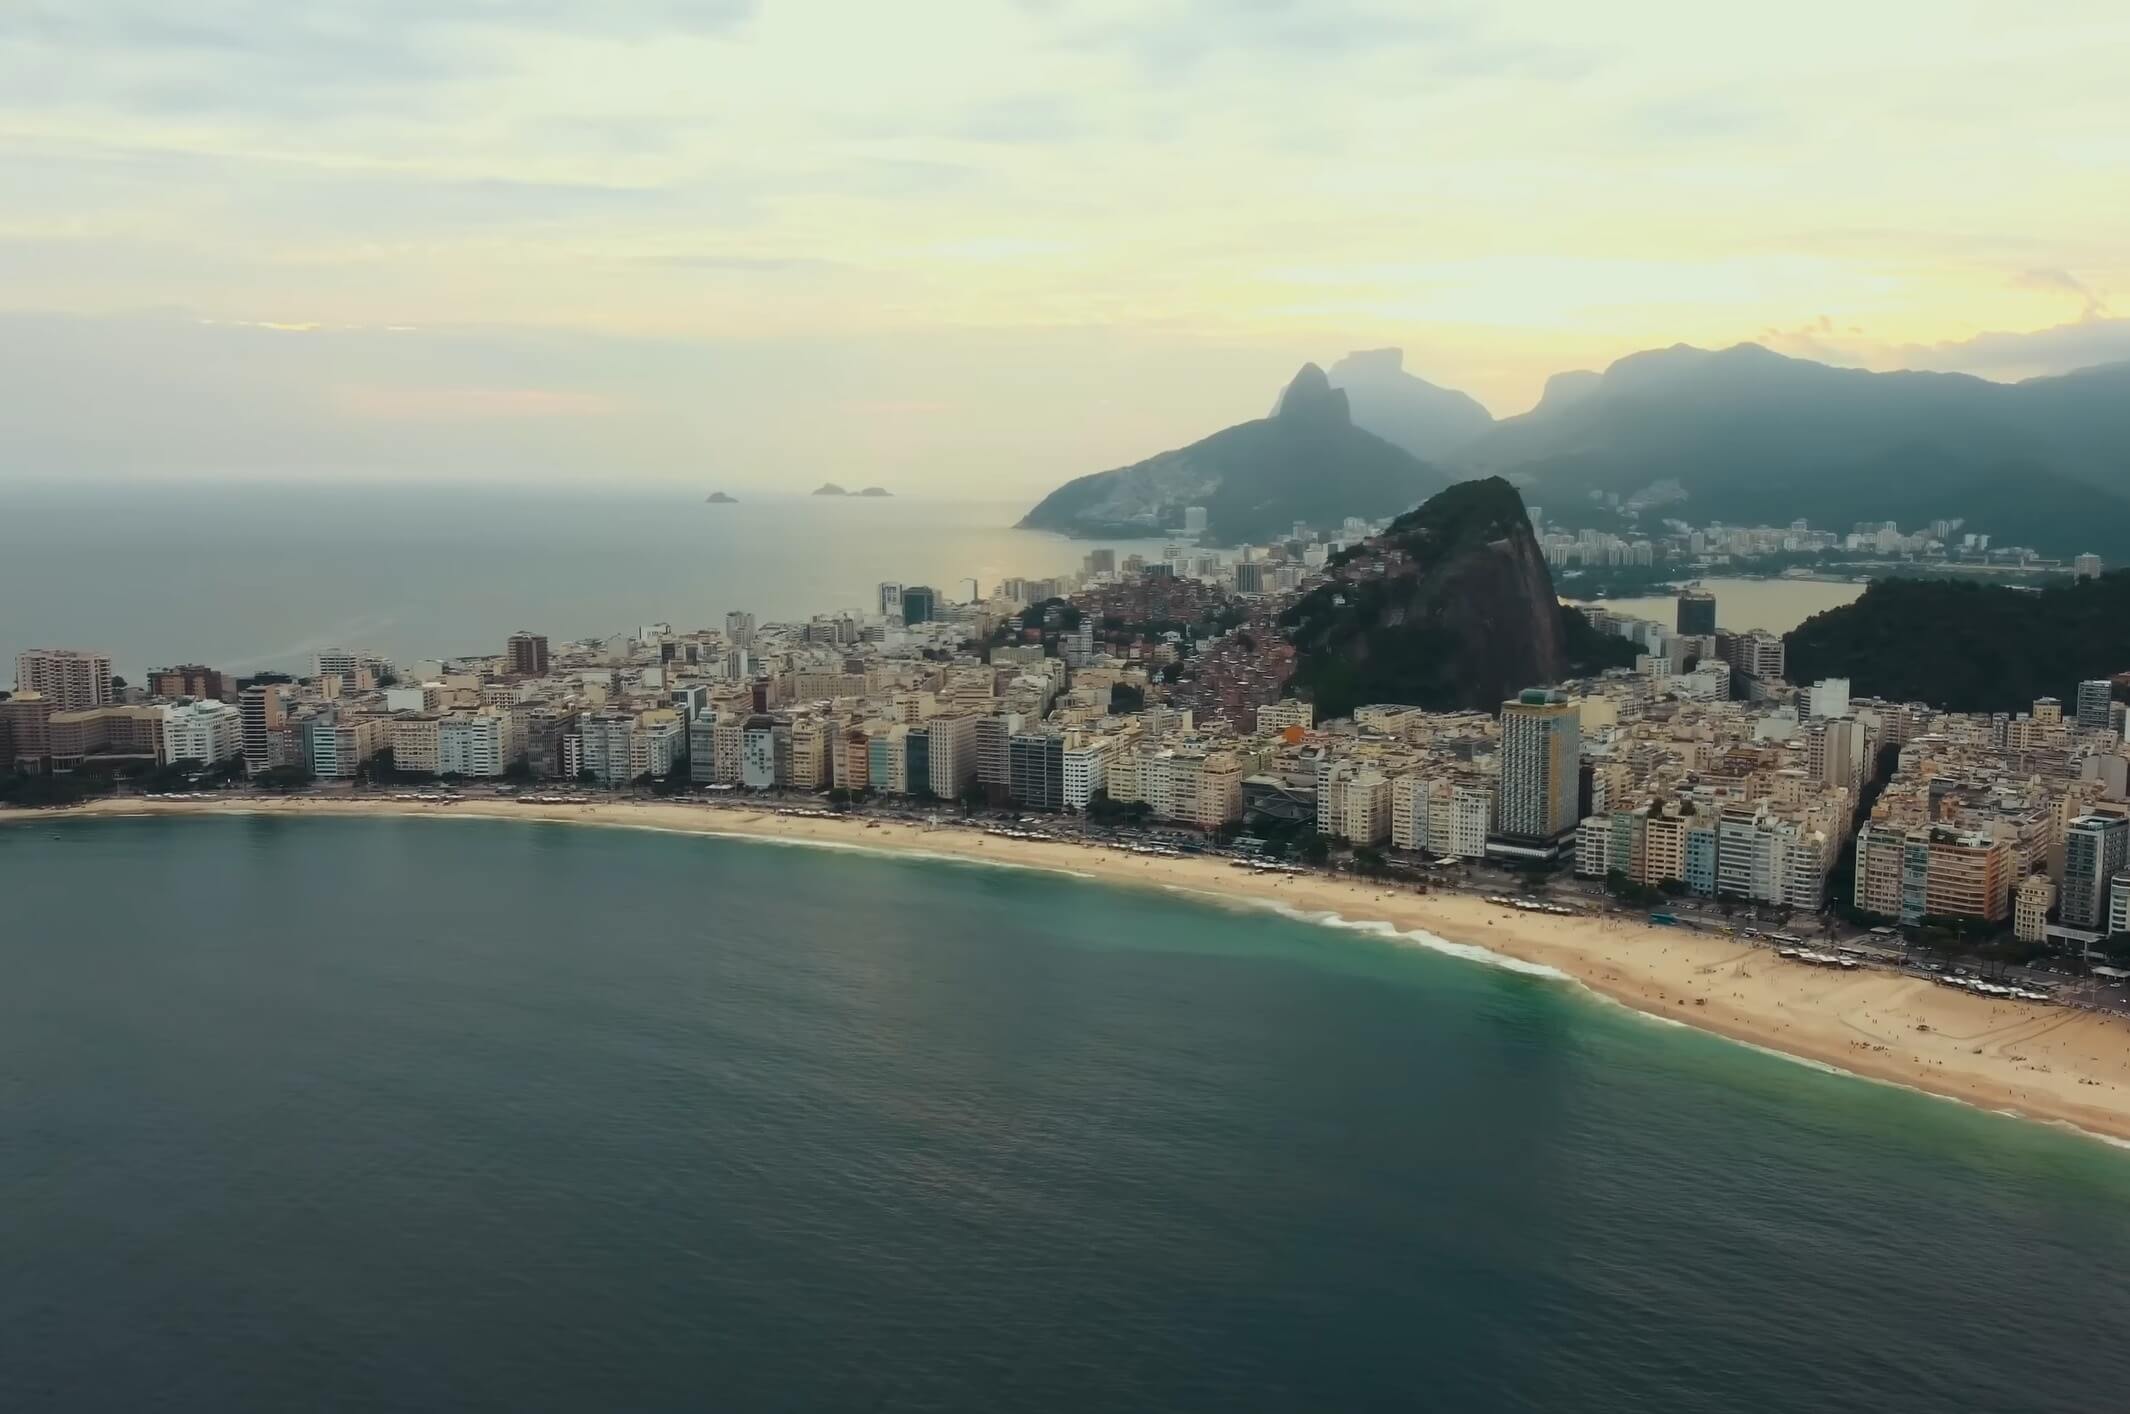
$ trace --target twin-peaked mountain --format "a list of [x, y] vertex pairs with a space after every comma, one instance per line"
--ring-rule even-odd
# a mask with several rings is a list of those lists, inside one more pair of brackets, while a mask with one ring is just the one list
[[1183, 527], [1187, 507], [1203, 507], [1207, 514], [1206, 538], [1214, 544], [1240, 544], [1284, 538], [1296, 521], [1333, 528], [1348, 516], [1376, 519], [1397, 514], [1447, 483], [1447, 475], [1354, 423], [1346, 392], [1333, 387], [1320, 367], [1307, 364], [1283, 393], [1273, 416], [1230, 427], [1192, 444], [1125, 467], [1081, 477], [1052, 492], [1023, 519], [1020, 526], [1086, 536], [1147, 536]]
[[1402, 350], [1393, 347], [1353, 352], [1334, 363], [1325, 375], [1330, 385], [1346, 395], [1354, 423], [1425, 461], [1440, 463], [1450, 458], [1495, 424], [1486, 408], [1465, 393], [1437, 386], [1404, 370]]

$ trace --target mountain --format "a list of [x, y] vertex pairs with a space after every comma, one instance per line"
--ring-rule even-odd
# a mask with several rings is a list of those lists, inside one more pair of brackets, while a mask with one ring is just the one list
[[1852, 604], [1814, 616], [1786, 636], [1786, 676], [1800, 684], [1828, 676], [1849, 677], [1855, 692], [1964, 712], [2024, 711], [2041, 695], [2072, 703], [2079, 680], [2109, 677], [2130, 668], [2130, 572], [2119, 572], [2035, 592], [1963, 582], [1892, 579], [1876, 581]]
[[1857, 521], [1893, 520], [1910, 529], [1938, 519], [1960, 519], [2002, 544], [2026, 544], [2059, 554], [2087, 550], [2130, 556], [2130, 363], [2008, 385], [1957, 374], [1842, 370], [1746, 344], [1715, 352], [1682, 345], [1630, 355], [1598, 375], [1561, 375], [1534, 410], [1496, 423], [1455, 454], [1454, 465], [1470, 473], [1508, 475], [1536, 501], [1563, 508], [1606, 493], [1689, 520], [1782, 524], [1801, 515], [1821, 527], [1845, 529]]
[[833, 482], [826, 482], [811, 493], [815, 496], [841, 497], [848, 496], [849, 492], [838, 484]]
[[[1440, 387], [1404, 371], [1402, 350], [1395, 348], [1351, 352], [1332, 366], [1327, 375], [1330, 386], [1346, 392], [1355, 424], [1424, 460], [1439, 459], [1466, 445], [1493, 425], [1494, 418], [1482, 405], [1464, 393]], [[1284, 393], [1274, 411], [1275, 417], [1286, 399]]]
[[1020, 521], [1021, 527], [1084, 536], [1150, 535], [1182, 526], [1185, 507], [1202, 506], [1207, 512], [1206, 539], [1219, 544], [1262, 542], [1285, 537], [1295, 521], [1333, 528], [1347, 517], [1380, 518], [1406, 509], [1448, 480], [1439, 470], [1353, 424], [1347, 393], [1333, 388], [1323, 370], [1309, 363], [1289, 385], [1274, 416], [1233, 426], [1189, 445], [1128, 466], [1077, 478], [1052, 492]]
[[1548, 378], [1535, 411], [1541, 413], [1556, 412], [1596, 391], [1603, 381], [1603, 375], [1593, 370], [1572, 370], [1553, 374]]
[[1405, 703], [1443, 710], [1489, 708], [1527, 687], [1552, 683], [1571, 673], [1632, 662], [1633, 645], [1592, 631], [1580, 612], [1560, 605], [1520, 496], [1506, 480], [1490, 478], [1456, 484], [1394, 521], [1384, 533], [1335, 557], [1334, 578], [1295, 602], [1281, 620], [1298, 652], [1290, 687], [1314, 703], [1319, 719], [1349, 715], [1355, 707], [1376, 702]]

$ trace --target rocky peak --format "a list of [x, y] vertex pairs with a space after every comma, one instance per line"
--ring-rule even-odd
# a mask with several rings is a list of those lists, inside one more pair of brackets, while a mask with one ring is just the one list
[[[1298, 655], [1291, 687], [1316, 702], [1320, 716], [1343, 716], [1365, 702], [1398, 702], [1438, 709], [1489, 708], [1528, 684], [1558, 681], [1567, 662], [1561, 610], [1520, 496], [1508, 482], [1491, 478], [1454, 485], [1392, 523], [1383, 535], [1333, 561], [1332, 580], [1295, 603], [1283, 618]], [[1388, 572], [1349, 569], [1381, 558]]]
[[1344, 390], [1333, 388], [1324, 369], [1312, 362], [1304, 365], [1282, 394], [1275, 415], [1279, 419], [1350, 424], [1351, 418], [1347, 395]]

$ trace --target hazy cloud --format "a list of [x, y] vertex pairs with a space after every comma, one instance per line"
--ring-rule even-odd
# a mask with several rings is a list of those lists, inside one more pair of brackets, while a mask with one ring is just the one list
[[2015, 282], [2027, 288], [2059, 291], [2070, 294], [2082, 301], [2084, 318], [2091, 320], [2099, 319], [2108, 313], [2108, 302], [2104, 296], [2064, 269], [2036, 269], [2022, 272]]
[[2130, 361], [2130, 318], [2094, 317], [2035, 331], [1990, 331], [1960, 339], [1926, 343], [1898, 343], [1872, 339], [1860, 325], [1838, 325], [1824, 316], [1800, 327], [1761, 330], [1761, 341], [1778, 351], [1840, 365], [1884, 369], [1902, 368], [1969, 373], [2002, 381], [2064, 373], [2104, 363]]
[[[580, 463], [689, 476], [705, 445], [765, 474], [853, 462], [841, 479], [1025, 484], [1125, 461], [1259, 413], [1301, 360], [1394, 343], [1499, 411], [1530, 405], [1548, 373], [1680, 341], [1719, 348], [1758, 331], [1774, 347], [1867, 366], [1961, 366], [2006, 377], [2124, 356], [2109, 296], [2130, 284], [2130, 106], [2120, 0], [2061, 0], [2045, 24], [1988, 6], [1948, 26], [1925, 0], [1800, 0], [1740, 43], [1732, 15], [1658, 0], [1489, 6], [1455, 0], [940, 0], [900, 7], [850, 0], [0, 0], [0, 309], [77, 318], [39, 331], [0, 315], [0, 419], [12, 457], [114, 467], [307, 466], [336, 448], [383, 463], [503, 475]], [[946, 401], [954, 416], [898, 413]]]

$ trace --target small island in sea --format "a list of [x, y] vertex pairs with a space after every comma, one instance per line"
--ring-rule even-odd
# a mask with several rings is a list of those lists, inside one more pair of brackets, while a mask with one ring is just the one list
[[739, 503], [736, 498], [723, 491], [716, 491], [705, 497], [706, 504], [726, 505]]
[[825, 482], [810, 494], [815, 496], [838, 497], [845, 497], [851, 494], [846, 489], [833, 482]]
[[861, 498], [887, 498], [892, 495], [885, 488], [878, 486], [868, 486], [856, 494]]

